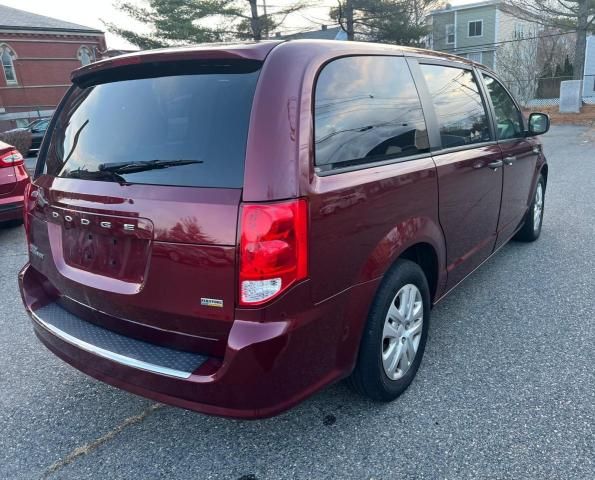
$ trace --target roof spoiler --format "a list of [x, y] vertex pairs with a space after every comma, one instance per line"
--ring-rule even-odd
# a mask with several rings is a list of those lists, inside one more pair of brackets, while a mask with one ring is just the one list
[[254, 60], [262, 62], [271, 50], [281, 42], [259, 42], [261, 43], [226, 45], [212, 45], [197, 47], [185, 47], [160, 49], [137, 52], [126, 54], [92, 63], [72, 71], [71, 78], [72, 82], [77, 84], [86, 83], [90, 77], [96, 77], [103, 71], [144, 64], [157, 63], [187, 62], [199, 60]]

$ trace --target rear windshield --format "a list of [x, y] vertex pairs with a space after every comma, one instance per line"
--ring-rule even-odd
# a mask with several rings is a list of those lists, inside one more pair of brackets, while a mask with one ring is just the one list
[[118, 80], [91, 86], [74, 88], [65, 102], [53, 132], [46, 163], [47, 174], [61, 177], [143, 184], [235, 188], [242, 187], [246, 144], [251, 107], [259, 70], [223, 71], [219, 68], [216, 72], [199, 73]]

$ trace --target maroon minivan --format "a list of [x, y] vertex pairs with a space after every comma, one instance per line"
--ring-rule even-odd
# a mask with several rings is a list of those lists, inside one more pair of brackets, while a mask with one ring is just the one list
[[426, 341], [431, 307], [512, 237], [531, 242], [540, 235], [548, 168], [537, 135], [549, 129], [549, 118], [533, 113], [526, 123], [515, 100], [491, 71], [461, 58], [423, 50], [340, 41], [292, 41], [155, 50], [97, 62], [73, 72], [73, 85], [53, 116], [39, 155], [35, 178], [25, 200], [29, 262], [19, 275], [22, 297], [38, 338], [59, 357], [92, 377], [158, 401], [210, 414], [248, 418], [271, 416], [287, 409], [327, 385], [348, 376], [356, 390], [376, 400], [391, 401], [407, 388], [419, 368]]

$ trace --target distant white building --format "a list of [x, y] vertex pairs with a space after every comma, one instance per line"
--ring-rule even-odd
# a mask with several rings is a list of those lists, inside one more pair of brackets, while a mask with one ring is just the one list
[[502, 0], [483, 0], [478, 2], [453, 5], [447, 3], [439, 9], [433, 10], [429, 13], [426, 19], [430, 32], [428, 40], [431, 49], [455, 54], [483, 64], [499, 72], [497, 61], [497, 50], [499, 44], [535, 36], [541, 27], [538, 23], [529, 21], [514, 13], [515, 9], [509, 6]]
[[585, 103], [595, 104], [595, 36], [593, 35], [587, 37], [587, 42], [585, 56], [585, 63], [583, 83], [583, 99]]

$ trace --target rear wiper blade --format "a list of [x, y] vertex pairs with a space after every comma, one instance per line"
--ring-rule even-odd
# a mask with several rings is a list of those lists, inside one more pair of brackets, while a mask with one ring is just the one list
[[84, 179], [89, 180], [93, 180], [108, 181], [117, 182], [123, 184], [127, 183], [126, 180], [115, 172], [109, 171], [92, 171], [84, 170], [79, 168], [75, 170], [67, 171], [64, 176], [68, 178]]
[[161, 169], [176, 166], [204, 163], [200, 160], [181, 160], [153, 160], [129, 162], [121, 162], [101, 164], [97, 167], [99, 171], [118, 173], [133, 173], [157, 169]]

